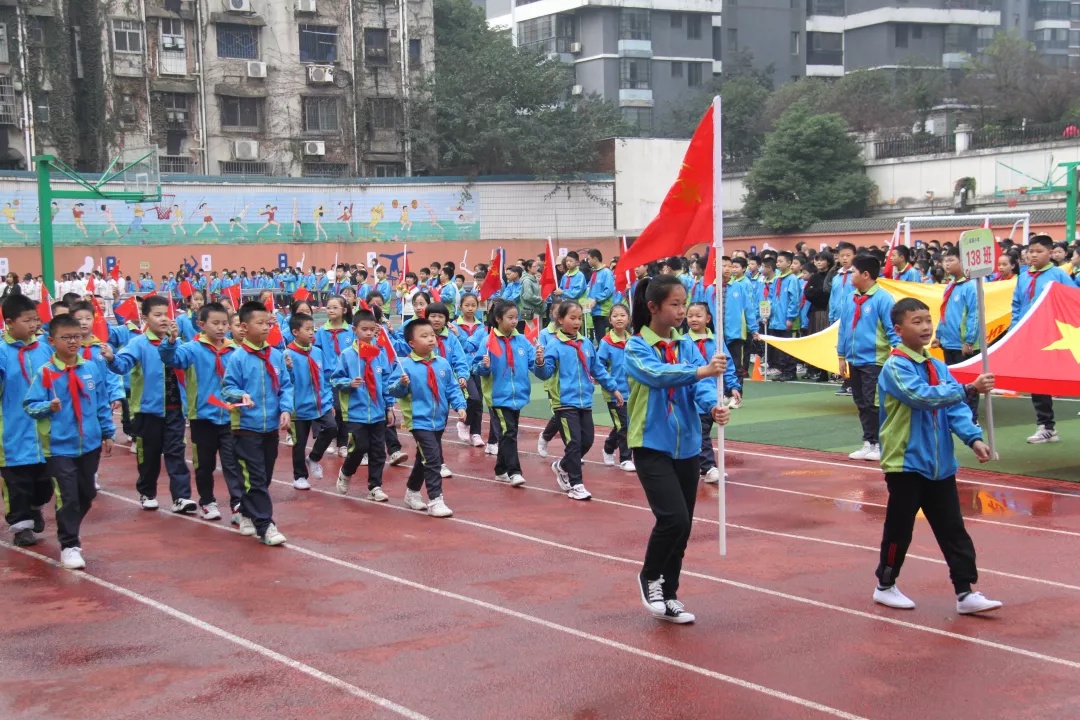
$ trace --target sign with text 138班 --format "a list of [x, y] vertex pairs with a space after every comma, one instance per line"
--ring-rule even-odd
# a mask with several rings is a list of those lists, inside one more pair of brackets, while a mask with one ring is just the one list
[[995, 262], [995, 238], [991, 229], [976, 229], [962, 232], [959, 243], [960, 260], [966, 275], [970, 278], [978, 278], [990, 276], [996, 271]]

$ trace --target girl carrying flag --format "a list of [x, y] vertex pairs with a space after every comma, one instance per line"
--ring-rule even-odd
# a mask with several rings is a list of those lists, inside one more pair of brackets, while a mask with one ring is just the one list
[[[702, 385], [702, 400], [697, 403], [701, 430], [700, 473], [707, 484], [719, 483], [720, 475], [716, 462], [711, 433], [714, 422], [711, 413], [711, 408], [717, 404], [715, 381], [703, 380]], [[718, 351], [715, 335], [712, 330], [713, 320], [710, 308], [706, 303], [694, 302], [688, 307], [686, 320], [689, 330], [687, 337], [691, 340], [703, 362], [707, 364]], [[732, 396], [734, 404], [741, 402], [741, 387], [735, 369], [735, 365], [725, 344], [724, 354], [728, 362], [724, 373], [725, 389]]]
[[[479, 305], [478, 298], [472, 294], [464, 294], [460, 301], [461, 316], [448, 326], [457, 338], [466, 356], [471, 358], [479, 349], [486, 336], [484, 325], [477, 320], [476, 315]], [[476, 372], [468, 377], [466, 407], [466, 421], [457, 423], [457, 431], [459, 439], [477, 448], [485, 445], [481, 435], [483, 410], [483, 404]], [[496, 445], [494, 423], [489, 430], [489, 445]]]
[[[333, 295], [328, 300], [326, 306], [327, 322], [315, 332], [315, 346], [320, 349], [324, 362], [325, 385], [330, 387], [332, 370], [336, 368], [342, 352], [354, 342], [355, 334], [350, 325], [352, 318], [352, 311], [347, 301], [341, 295]], [[347, 427], [343, 417], [340, 394], [334, 397], [334, 410], [337, 427], [336, 442], [337, 452], [343, 459], [348, 453]]]

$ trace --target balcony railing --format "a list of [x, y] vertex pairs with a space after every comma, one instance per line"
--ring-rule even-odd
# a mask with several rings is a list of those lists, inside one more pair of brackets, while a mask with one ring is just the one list
[[806, 12], [808, 16], [816, 15], [825, 16], [843, 16], [846, 14], [845, 5], [845, 0], [807, 0], [806, 7]]
[[351, 164], [345, 163], [340, 163], [308, 161], [303, 163], [301, 170], [303, 177], [331, 178], [340, 178], [353, 176]]
[[970, 148], [975, 149], [981, 149], [1067, 140], [1075, 142], [1080, 139], [1080, 135], [1075, 124], [1064, 122], [1057, 123], [1029, 124], [1020, 127], [998, 128], [983, 128], [973, 131]]
[[191, 174], [193, 171], [193, 166], [192, 159], [188, 156], [175, 156], [165, 155], [159, 157], [159, 169], [162, 174]]
[[807, 65], [835, 65], [842, 66], [844, 63], [844, 55], [843, 50], [809, 50], [807, 56]]
[[219, 161], [220, 174], [224, 176], [276, 176], [280, 174], [280, 169], [277, 163], [253, 161]]
[[941, 136], [927, 134], [907, 135], [897, 135], [882, 137], [876, 140], [874, 144], [874, 158], [881, 159], [907, 157], [918, 155], [946, 153], [955, 151], [955, 134], [939, 135]]

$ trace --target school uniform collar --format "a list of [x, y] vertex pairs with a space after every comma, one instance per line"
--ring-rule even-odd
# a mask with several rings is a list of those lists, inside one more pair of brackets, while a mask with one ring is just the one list
[[143, 334], [145, 338], [146, 337], [151, 341], [157, 341], [161, 339], [150, 329], [146, 329]]
[[[211, 338], [201, 331], [196, 338], [199, 342], [207, 345], [211, 347], [215, 347]], [[228, 337], [226, 337], [222, 346], [222, 349], [228, 348], [237, 349], [239, 348], [232, 339]]]
[[409, 358], [414, 361], [418, 362], [422, 362], [431, 361], [439, 357], [434, 351], [429, 356], [425, 357], [419, 355], [414, 351], [409, 353]]
[[580, 269], [576, 266], [573, 271], [568, 271], [564, 274], [567, 276], [572, 276], [580, 273]]
[[292, 344], [304, 352], [310, 352], [314, 345], [304, 345], [294, 340], [291, 344]]
[[873, 296], [880, 288], [880, 286], [876, 281], [865, 293], [856, 291], [856, 295], [864, 296]]
[[347, 328], [347, 324], [343, 322], [341, 327], [337, 328], [331, 325], [330, 321], [327, 321], [322, 327], [322, 329], [329, 330], [343, 330]]
[[695, 341], [710, 339], [714, 339], [714, 334], [711, 329], [704, 332], [706, 333], [699, 334], [692, 331], [688, 331], [687, 336], [691, 339]]
[[58, 370], [63, 371], [71, 367], [76, 367], [85, 364], [86, 362], [84, 358], [78, 355], [76, 357], [76, 361], [72, 364], [70, 366], [65, 363], [54, 353], [54, 354], [50, 361]]
[[254, 344], [246, 339], [242, 343], [242, 345], [255, 351], [261, 351], [268, 348], [272, 347], [265, 342], [260, 346]]
[[930, 360], [930, 357], [925, 348], [921, 354], [903, 344], [899, 344], [895, 349], [899, 351], [914, 362], [919, 363], [924, 363]]
[[645, 340], [648, 345], [653, 346], [660, 342], [676, 342], [681, 338], [681, 334], [677, 330], [672, 329], [670, 337], [666, 338], [661, 337], [653, 331], [647, 326], [643, 326], [639, 334]]
[[509, 335], [504, 334], [499, 330], [497, 328], [493, 328], [493, 332], [495, 336], [502, 338], [511, 338], [520, 334], [516, 329], [512, 330]]
[[955, 278], [950, 278], [950, 282], [955, 285], [956, 284], [960, 284], [968, 281], [970, 279], [965, 276], [961, 276], [959, 279]]
[[4, 330], [2, 336], [4, 342], [17, 347], [22, 347], [40, 341], [36, 338], [29, 343], [13, 338], [6, 329]]
[[614, 332], [614, 330], [610, 330], [606, 333], [605, 337], [615, 342], [625, 342], [629, 340], [631, 336], [630, 333], [626, 333], [621, 337], [617, 337]]
[[1053, 268], [1058, 267], [1051, 261], [1046, 265], [1041, 268], [1036, 269], [1032, 269], [1032, 267], [1028, 266], [1029, 273], [1042, 273], [1047, 271]]
[[566, 334], [560, 329], [555, 334], [558, 339], [563, 342], [582, 341], [585, 339], [579, 334], [574, 337], [570, 337], [570, 336]]

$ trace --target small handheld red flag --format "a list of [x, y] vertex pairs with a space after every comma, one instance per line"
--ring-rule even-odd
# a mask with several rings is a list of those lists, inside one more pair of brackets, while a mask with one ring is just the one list
[[91, 274], [88, 279], [86, 283], [86, 291], [90, 293], [94, 292], [96, 287], [95, 278], [93, 274]]
[[138, 304], [135, 297], [131, 296], [124, 300], [120, 305], [115, 308], [114, 312], [117, 317], [125, 322], [134, 322], [138, 320], [139, 314]]
[[503, 353], [503, 350], [493, 330], [489, 335], [486, 346], [489, 353], [497, 357], [501, 357]]
[[550, 297], [557, 287], [557, 279], [555, 270], [556, 260], [554, 253], [551, 239], [548, 238], [546, 246], [545, 261], [541, 276], [541, 298], [545, 300]]
[[194, 286], [186, 279], [180, 283], [178, 287], [178, 291], [183, 298], [190, 298], [194, 291]]
[[222, 409], [231, 410], [241, 407], [241, 404], [237, 403], [229, 403], [225, 402], [211, 393], [208, 397], [208, 403]]
[[223, 290], [223, 295], [229, 299], [232, 305], [234, 310], [238, 310], [240, 305], [241, 297], [241, 287], [238, 285], [233, 285]]
[[488, 271], [479, 291], [479, 298], [483, 301], [489, 299], [503, 287], [503, 274], [505, 271], [505, 253], [501, 247], [494, 251]]
[[52, 299], [48, 292], [44, 288], [42, 292], [43, 296], [42, 301], [38, 303], [37, 308], [40, 320], [44, 323], [52, 322], [53, 316], [51, 309]]
[[178, 315], [176, 306], [171, 295], [170, 295], [168, 299], [168, 317], [172, 320], [176, 320]]
[[307, 301], [311, 296], [310, 292], [305, 288], [301, 286], [297, 288], [297, 289], [293, 295], [294, 300], [303, 301]]
[[275, 306], [274, 302], [273, 297], [268, 297], [264, 302], [267, 312], [273, 315], [275, 312]]
[[95, 337], [103, 343], [108, 343], [109, 339], [109, 335], [108, 324], [105, 318], [104, 313], [96, 297], [91, 296], [91, 303], [94, 309], [94, 315], [92, 323], [92, 332]]
[[110, 272], [110, 276], [115, 282], [119, 283], [121, 276], [121, 269], [119, 263], [120, 262], [116, 262]]
[[381, 347], [386, 351], [388, 359], [391, 363], [396, 361], [398, 356], [388, 336], [384, 327], [380, 326], [376, 340], [376, 344]]
[[540, 321], [539, 316], [530, 321], [526, 321], [524, 332], [524, 334], [531, 344], [535, 345], [538, 340], [540, 329]]
[[381, 352], [379, 346], [363, 343], [359, 345], [359, 350], [358, 354], [360, 358], [368, 361], [377, 358]]
[[273, 323], [270, 328], [267, 338], [267, 343], [273, 347], [278, 347], [284, 343], [284, 339], [281, 331], [277, 324], [278, 323]]

